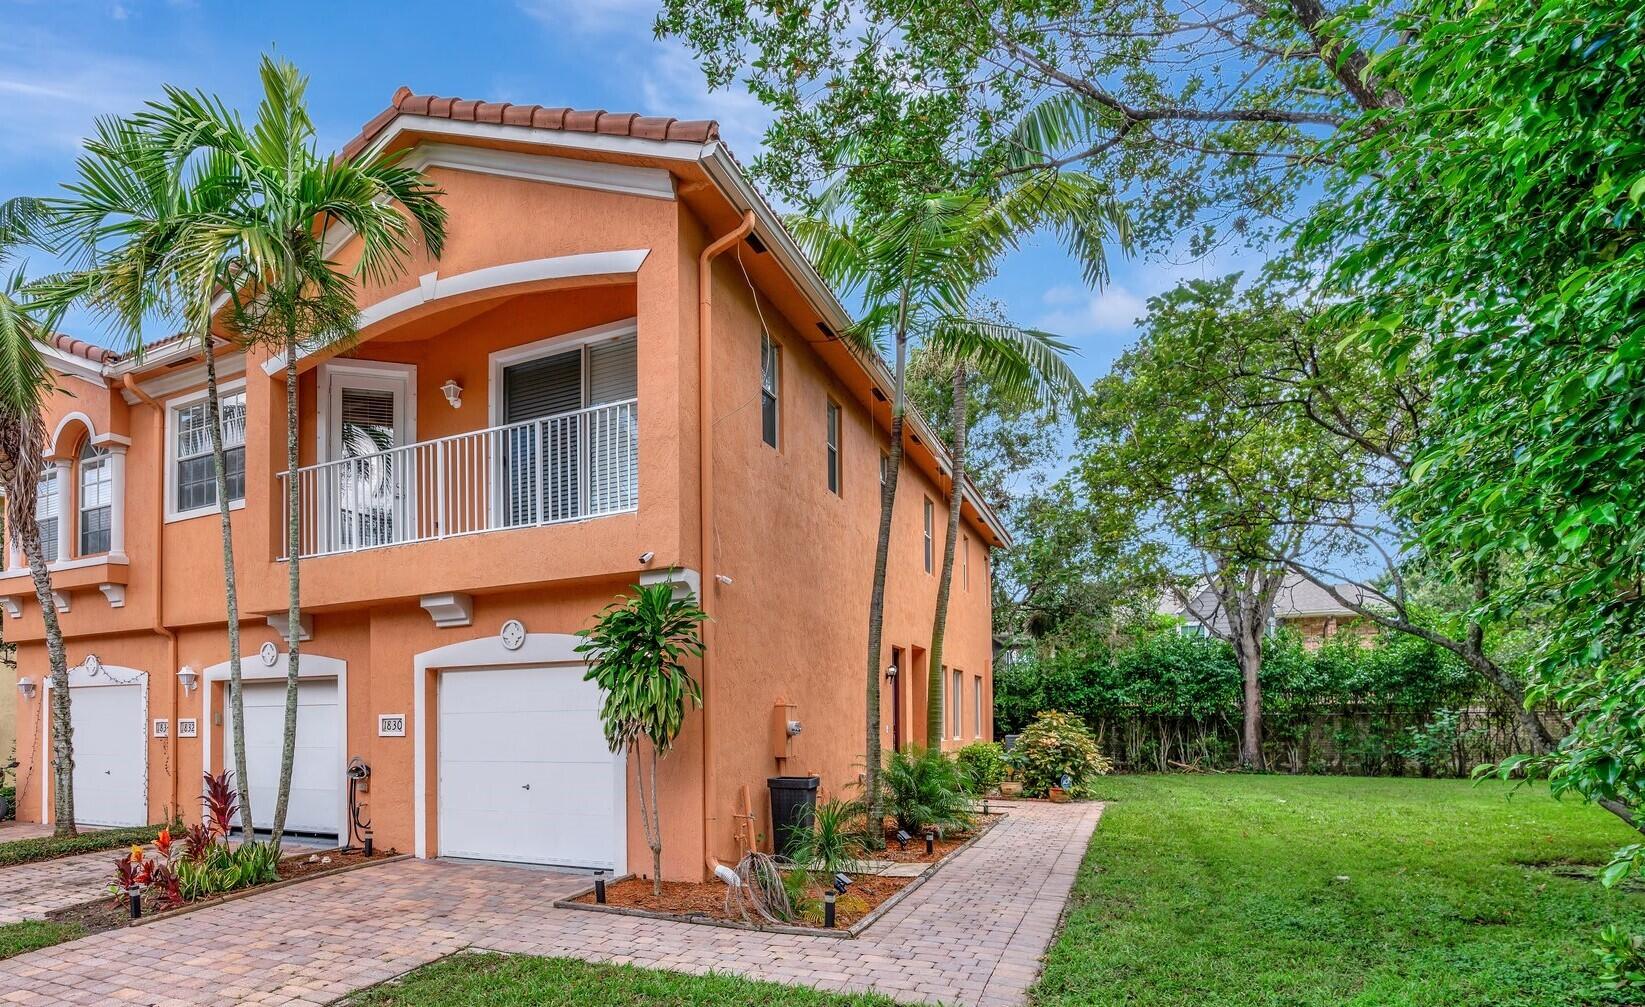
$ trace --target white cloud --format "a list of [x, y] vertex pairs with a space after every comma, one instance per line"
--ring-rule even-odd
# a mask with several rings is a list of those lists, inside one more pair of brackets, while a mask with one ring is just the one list
[[1122, 285], [1112, 284], [1101, 290], [1095, 291], [1068, 285], [1053, 286], [1044, 292], [1041, 300], [1048, 310], [1035, 321], [1036, 327], [1071, 338], [1129, 332], [1146, 312], [1145, 300]]
[[165, 73], [160, 65], [72, 47], [53, 37], [36, 34], [32, 37], [11, 37], [0, 43], [0, 95], [4, 95], [7, 114], [0, 118], [0, 163], [56, 159], [76, 150], [98, 116], [129, 113], [157, 94]]

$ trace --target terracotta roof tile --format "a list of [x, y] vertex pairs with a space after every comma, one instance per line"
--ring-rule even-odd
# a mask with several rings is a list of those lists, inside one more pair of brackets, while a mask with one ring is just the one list
[[342, 148], [341, 156], [350, 157], [358, 153], [399, 114], [547, 129], [704, 144], [719, 137], [718, 123], [712, 120], [683, 120], [667, 117], [534, 105], [527, 105], [415, 94], [404, 86], [395, 92], [389, 108], [371, 119], [357, 136]]
[[70, 336], [66, 334], [59, 333], [53, 335], [50, 339], [51, 344], [60, 350], [98, 364], [110, 363], [118, 359], [118, 354], [106, 348]]

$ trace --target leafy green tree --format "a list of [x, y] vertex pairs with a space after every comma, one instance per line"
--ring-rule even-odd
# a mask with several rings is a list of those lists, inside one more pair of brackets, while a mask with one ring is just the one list
[[1185, 232], [1200, 246], [1241, 234], [1256, 239], [1274, 231], [1327, 163], [1321, 149], [1358, 110], [1397, 107], [1402, 100], [1369, 59], [1386, 28], [1384, 7], [1295, 0], [1266, 4], [1221, 0], [1184, 6], [1144, 0], [980, 0], [963, 4], [898, 0], [836, 0], [800, 6], [780, 0], [667, 0], [654, 26], [659, 35], [677, 36], [698, 56], [712, 88], [740, 81], [777, 115], [753, 168], [784, 197], [803, 204], [818, 179], [849, 170], [867, 201], [893, 207], [909, 189], [935, 191], [1040, 165], [1064, 165], [1089, 173], [1125, 197], [1142, 241], [1153, 246], [1173, 243]]
[[1517, 583], [1479, 604], [1487, 612], [1536, 612], [1546, 628], [1529, 701], [1554, 701], [1575, 723], [1554, 754], [1501, 767], [1550, 775], [1555, 792], [1577, 792], [1634, 824], [1645, 801], [1645, 724], [1637, 715], [1645, 688], [1645, 547], [1645, 407], [1645, 311], [1645, 80], [1637, 70], [1645, 54], [1640, 7], [1615, 0], [1470, 4], [1448, 1], [1416, 3], [1397, 16], [1402, 43], [1378, 59], [1378, 68], [1407, 94], [1398, 112], [1367, 115], [1355, 128], [1365, 139], [1341, 150], [1332, 193], [1306, 231], [1312, 245], [1338, 254], [1326, 280], [1344, 303], [1338, 315], [1400, 367], [1423, 367], [1434, 379], [1433, 417], [1396, 504], [1428, 552], [1459, 558], [1454, 574], [1466, 579], [1470, 558], [1506, 554], [1525, 558]]
[[[185, 261], [213, 262], [216, 274], [229, 278], [228, 322], [234, 336], [246, 344], [270, 348], [283, 361], [286, 399], [288, 627], [288, 672], [280, 781], [273, 819], [273, 840], [277, 846], [284, 831], [294, 757], [300, 649], [300, 504], [298, 479], [298, 376], [303, 354], [353, 339], [357, 331], [356, 283], [361, 277], [378, 284], [394, 279], [412, 258], [415, 242], [435, 258], [443, 247], [446, 211], [438, 201], [439, 192], [420, 171], [400, 165], [400, 155], [376, 145], [346, 160], [321, 153], [305, 102], [307, 79], [291, 63], [264, 57], [260, 69], [262, 96], [256, 120], [249, 127], [215, 97], [170, 87], [145, 122], [182, 158], [207, 160], [232, 181], [234, 195], [217, 231], [196, 232], [197, 247], [184, 247], [176, 254]], [[334, 260], [326, 242], [337, 232], [350, 233], [359, 259], [351, 270]]]
[[[20, 265], [0, 279], [0, 483], [5, 489], [6, 525], [27, 561], [41, 612], [51, 680], [51, 724], [55, 835], [76, 835], [73, 777], [73, 734], [67, 661], [49, 572], [44, 556], [36, 514], [38, 488], [43, 469], [45, 434], [41, 420], [42, 406], [55, 387], [42, 345], [55, 329], [56, 311], [41, 302]], [[49, 230], [49, 211], [42, 202], [23, 196], [0, 203], [0, 269], [10, 264], [23, 246], [39, 242], [43, 230]]]
[[100, 119], [77, 164], [76, 178], [64, 186], [67, 196], [51, 201], [58, 228], [78, 250], [81, 268], [57, 280], [53, 293], [58, 300], [80, 299], [114, 323], [138, 358], [143, 352], [141, 327], [156, 316], [175, 322], [198, 344], [205, 363], [207, 419], [219, 515], [229, 660], [230, 737], [241, 820], [248, 825], [254, 820], [245, 746], [239, 608], [221, 402], [216, 357], [221, 341], [211, 332], [219, 294], [226, 285], [234, 234], [231, 224], [242, 187], [232, 165], [220, 158], [183, 158], [157, 129], [152, 113], [128, 120]]
[[1241, 668], [1244, 694], [1240, 762], [1246, 768], [1263, 769], [1261, 661], [1275, 599], [1287, 572], [1286, 561], [1303, 553], [1322, 516], [1358, 478], [1353, 459], [1343, 457], [1335, 440], [1293, 410], [1275, 409], [1263, 394], [1263, 378], [1245, 373], [1227, 346], [1261, 328], [1291, 323], [1284, 315], [1262, 308], [1237, 312], [1225, 310], [1234, 279], [1196, 281], [1150, 300], [1146, 334], [1092, 390], [1090, 407], [1082, 414], [1080, 475], [1092, 506], [1130, 524], [1133, 540], [1175, 553], [1177, 570], [1199, 568], [1171, 584], [1180, 604], [1191, 607], [1206, 627], [1231, 643]]
[[[631, 596], [620, 598], [602, 610], [593, 627], [576, 633], [582, 639], [575, 649], [589, 658], [586, 679], [595, 682], [602, 691], [601, 717], [605, 736], [612, 753], [627, 753], [634, 766], [643, 828], [653, 861], [653, 892], [660, 896], [662, 843], [656, 784], [659, 760], [672, 749], [689, 707], [702, 707], [702, 691], [685, 662], [704, 653], [699, 627], [707, 617], [692, 598], [676, 597], [673, 583], [664, 582], [647, 586], [635, 585]], [[649, 787], [637, 749], [643, 739], [649, 752]]]

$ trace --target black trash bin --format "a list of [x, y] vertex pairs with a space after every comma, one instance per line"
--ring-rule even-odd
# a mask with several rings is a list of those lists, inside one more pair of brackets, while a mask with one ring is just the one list
[[773, 830], [774, 849], [778, 855], [792, 859], [792, 853], [798, 840], [813, 828], [817, 792], [820, 781], [818, 777], [777, 776], [768, 779]]

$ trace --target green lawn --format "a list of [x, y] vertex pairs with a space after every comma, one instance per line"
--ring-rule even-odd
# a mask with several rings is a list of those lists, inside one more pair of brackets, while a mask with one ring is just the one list
[[461, 953], [418, 969], [402, 980], [362, 992], [347, 1002], [354, 1007], [518, 1007], [551, 1004], [561, 1007], [811, 1007], [891, 1007], [892, 1000], [874, 995], [839, 996], [806, 989], [716, 975], [700, 977], [628, 966], [598, 965], [569, 959]]
[[84, 929], [75, 924], [32, 920], [0, 925], [0, 959], [5, 959], [30, 951], [75, 939], [84, 935]]
[[1034, 998], [1038, 1007], [1184, 1005], [1538, 1005], [1642, 1002], [1595, 989], [1587, 970], [1590, 939], [1602, 924], [1618, 921], [1645, 932], [1645, 895], [1604, 890], [1595, 882], [1558, 876], [1559, 864], [1599, 864], [1632, 834], [1604, 812], [1535, 792], [1449, 781], [1226, 775], [1117, 777], [1102, 783], [1110, 803], [1084, 862], [1065, 932], [1055, 944]]
[[146, 844], [153, 841], [162, 827], [156, 825], [141, 827], [89, 830], [72, 837], [43, 836], [0, 843], [0, 867], [36, 862], [74, 855], [126, 847], [135, 844]]

